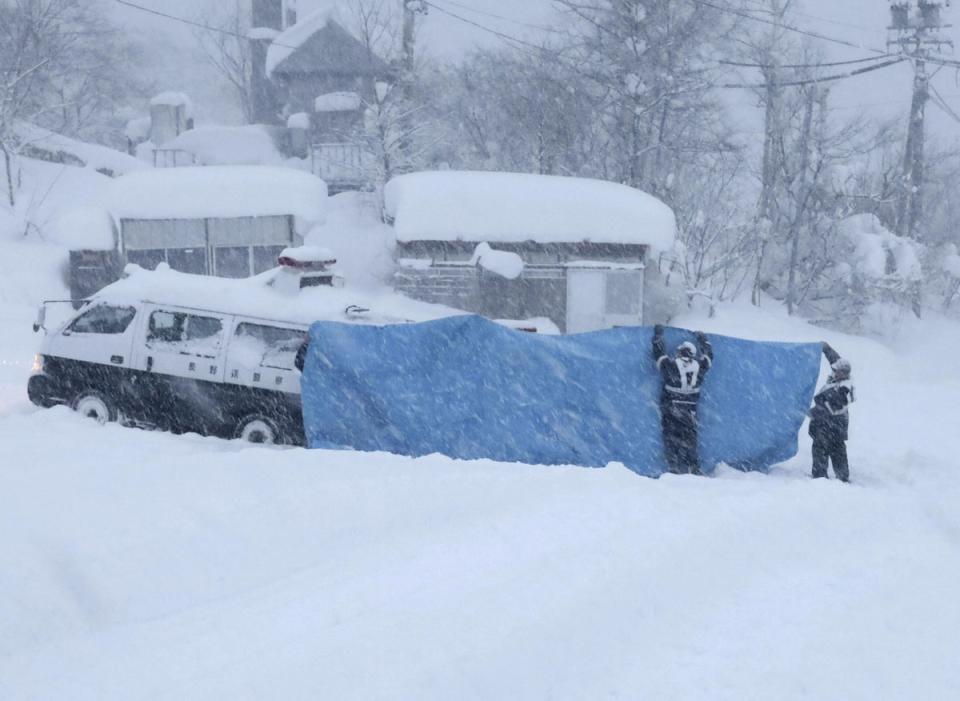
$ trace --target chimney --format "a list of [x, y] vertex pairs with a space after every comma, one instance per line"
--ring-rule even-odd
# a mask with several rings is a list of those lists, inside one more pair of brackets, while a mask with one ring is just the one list
[[[264, 38], [251, 39], [251, 82], [253, 110], [252, 119], [254, 123], [275, 124], [279, 121], [280, 105], [276, 88], [266, 74], [266, 57], [271, 40]], [[252, 0], [252, 29], [271, 29], [279, 32], [285, 28], [285, 17], [290, 0]]]

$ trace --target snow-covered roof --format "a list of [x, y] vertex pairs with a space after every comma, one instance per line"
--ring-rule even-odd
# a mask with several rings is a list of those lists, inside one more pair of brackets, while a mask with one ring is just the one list
[[54, 242], [73, 250], [112, 250], [116, 248], [116, 230], [115, 223], [110, 213], [106, 209], [95, 207], [81, 207], [67, 212], [58, 218], [52, 228], [51, 237]]
[[342, 91], [324, 94], [319, 96], [315, 99], [314, 108], [315, 112], [343, 112], [356, 111], [360, 109], [362, 105], [362, 99], [356, 92]]
[[508, 173], [444, 171], [407, 174], [393, 179], [385, 187], [386, 214], [393, 219], [396, 238], [401, 242], [422, 240], [502, 243], [532, 241], [543, 243], [568, 243], [577, 242], [643, 244], [658, 250], [667, 250], [673, 245], [676, 229], [674, 213], [666, 204], [646, 193], [617, 183], [579, 178]]
[[108, 195], [109, 208], [116, 217], [135, 219], [179, 219], [293, 215], [311, 223], [321, 223], [324, 217], [327, 188], [325, 182], [310, 173], [287, 168], [262, 166], [211, 166], [152, 169], [130, 174], [114, 181]]
[[162, 265], [155, 271], [145, 270], [135, 265], [127, 265], [127, 277], [107, 286], [95, 295], [95, 299], [127, 304], [145, 301], [302, 324], [309, 324], [318, 320], [348, 321], [345, 311], [348, 306], [356, 306], [371, 310], [366, 322], [392, 323], [406, 320], [422, 321], [464, 313], [447, 307], [416, 301], [395, 293], [386, 288], [362, 291], [348, 288], [310, 287], [293, 294], [285, 294], [281, 285], [273, 286], [273, 281], [290, 274], [278, 268], [247, 279], [232, 279], [176, 272]]
[[164, 144], [164, 149], [177, 149], [193, 154], [198, 165], [281, 165], [284, 160], [267, 128], [261, 125], [233, 126], [204, 126], [186, 131]]
[[18, 137], [22, 140], [26, 153], [30, 154], [31, 150], [46, 161], [59, 154], [64, 154], [75, 161], [67, 165], [76, 165], [93, 169], [112, 176], [120, 175], [148, 167], [145, 163], [127, 154], [105, 146], [83, 142], [26, 122], [17, 122], [15, 129]]
[[275, 69], [313, 36], [317, 32], [325, 27], [331, 19], [336, 19], [339, 15], [336, 5], [332, 4], [330, 6], [317, 9], [276, 36], [273, 42], [268, 49], [266, 60], [266, 73], [270, 77]]

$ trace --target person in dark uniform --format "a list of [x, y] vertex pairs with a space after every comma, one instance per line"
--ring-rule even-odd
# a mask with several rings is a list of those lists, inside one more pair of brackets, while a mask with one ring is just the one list
[[679, 345], [674, 358], [667, 354], [663, 337], [663, 325], [656, 325], [653, 338], [653, 354], [663, 382], [660, 401], [662, 433], [665, 457], [670, 472], [676, 474], [701, 474], [698, 449], [698, 422], [697, 409], [703, 381], [713, 362], [712, 347], [703, 332], [696, 332], [697, 345], [687, 341]]
[[848, 438], [849, 418], [849, 406], [854, 400], [854, 390], [851, 380], [851, 364], [841, 357], [829, 344], [823, 342], [822, 347], [824, 355], [830, 364], [832, 372], [826, 383], [815, 395], [814, 404], [809, 413], [810, 418], [809, 433], [813, 440], [812, 451], [812, 478], [827, 478], [828, 462], [832, 463], [835, 476], [843, 482], [849, 482], [849, 469], [846, 442]]

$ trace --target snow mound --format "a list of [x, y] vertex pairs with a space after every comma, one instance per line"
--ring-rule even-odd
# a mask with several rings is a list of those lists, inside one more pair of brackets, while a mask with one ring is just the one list
[[53, 227], [52, 236], [53, 241], [72, 250], [112, 250], [116, 248], [117, 238], [115, 223], [111, 215], [107, 210], [97, 207], [83, 207], [69, 211], [59, 218]]
[[477, 246], [471, 260], [471, 264], [510, 280], [516, 279], [523, 272], [524, 263], [521, 257], [516, 253], [493, 250], [489, 244], [484, 242]]
[[393, 219], [397, 239], [404, 242], [420, 240], [461, 241], [498, 243], [532, 241], [543, 243], [577, 242], [643, 244], [665, 251], [673, 245], [676, 229], [675, 215], [666, 204], [646, 193], [617, 183], [580, 178], [509, 173], [448, 171], [415, 173], [394, 178], [385, 187], [386, 214]]
[[157, 169], [132, 173], [113, 182], [108, 199], [110, 211], [120, 218], [165, 219], [249, 217], [253, 216], [295, 215], [308, 222], [319, 223], [323, 221], [327, 191], [325, 182], [309, 173], [281, 167], [253, 166], [212, 166]]
[[281, 165], [284, 159], [267, 129], [259, 125], [238, 126], [240, 127], [209, 126], [199, 127], [182, 133], [171, 141], [164, 144], [164, 149], [178, 149], [192, 154], [197, 164], [206, 166], [219, 165]]
[[332, 2], [329, 6], [318, 9], [308, 15], [278, 35], [268, 49], [266, 60], [266, 72], [268, 77], [272, 75], [273, 71], [316, 33], [327, 25], [329, 21], [339, 18], [339, 12], [336, 6]]
[[349, 284], [370, 288], [378, 287], [388, 284], [395, 269], [393, 250], [395, 242], [392, 229], [381, 221], [379, 205], [376, 196], [371, 193], [343, 192], [328, 199], [326, 223], [312, 229], [305, 238], [305, 243], [329, 248], [336, 253], [338, 271], [344, 275]]

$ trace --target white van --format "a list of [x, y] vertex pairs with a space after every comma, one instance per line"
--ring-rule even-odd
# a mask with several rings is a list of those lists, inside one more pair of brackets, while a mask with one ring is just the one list
[[295, 357], [306, 337], [307, 325], [150, 301], [127, 304], [93, 298], [45, 340], [28, 386], [29, 399], [40, 406], [67, 405], [101, 422], [116, 421], [139, 426], [249, 440], [253, 442], [304, 444], [299, 374], [294, 365]]

